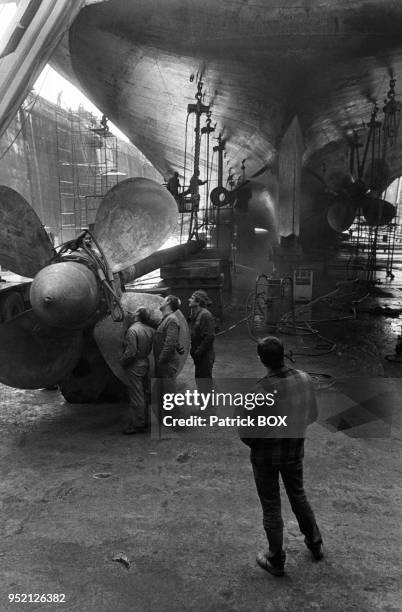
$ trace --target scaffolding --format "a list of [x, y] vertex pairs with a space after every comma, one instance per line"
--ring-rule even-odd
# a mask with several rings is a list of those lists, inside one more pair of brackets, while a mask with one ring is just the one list
[[118, 169], [118, 139], [110, 132], [105, 116], [99, 121], [90, 113], [81, 107], [77, 111], [65, 110], [59, 103], [55, 109], [56, 117], [56, 143], [59, 193], [59, 221], [60, 233], [57, 240], [61, 243], [74, 238], [84, 229], [92, 229], [94, 223], [97, 210], [101, 200], [108, 190], [118, 182], [121, 174]]
[[[350, 156], [349, 169], [352, 180], [352, 185], [356, 190], [350, 192], [351, 199], [356, 196], [357, 216], [349, 231], [351, 248], [350, 266], [364, 280], [370, 283], [382, 282], [380, 276], [384, 271], [387, 279], [393, 279], [396, 246], [401, 236], [399, 213], [401, 194], [401, 178], [388, 185], [389, 169], [387, 162], [387, 155], [397, 140], [400, 122], [401, 104], [396, 100], [395, 79], [392, 75], [383, 108], [384, 117], [382, 122], [378, 120], [379, 107], [375, 101], [368, 125], [362, 127], [367, 130], [364, 143], [360, 141], [358, 131], [354, 130], [354, 137], [350, 144]], [[358, 152], [362, 147], [363, 153]]]
[[402, 196], [402, 176], [396, 179], [393, 189], [389, 189], [383, 194], [383, 198], [392, 203], [396, 209], [396, 215], [388, 224], [381, 226], [373, 226], [368, 224], [361, 209], [349, 231], [351, 248], [350, 271], [359, 275], [361, 279], [372, 283], [381, 282], [384, 275], [388, 279], [393, 279], [397, 255], [402, 252], [402, 231], [400, 219], [400, 208]]

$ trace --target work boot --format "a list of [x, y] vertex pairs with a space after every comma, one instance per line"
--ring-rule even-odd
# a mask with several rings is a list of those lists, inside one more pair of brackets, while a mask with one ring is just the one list
[[286, 555], [284, 551], [282, 551], [279, 561], [269, 557], [269, 553], [258, 553], [256, 557], [256, 561], [259, 566], [266, 571], [275, 577], [279, 577], [284, 576], [284, 567], [285, 563]]
[[305, 538], [305, 543], [307, 547], [310, 551], [314, 559], [314, 560], [318, 561], [322, 560], [324, 556], [323, 549], [323, 545], [322, 541], [311, 543]]

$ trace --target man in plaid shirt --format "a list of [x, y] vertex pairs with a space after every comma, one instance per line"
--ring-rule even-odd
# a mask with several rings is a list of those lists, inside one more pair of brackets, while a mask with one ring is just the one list
[[[269, 546], [268, 553], [259, 553], [256, 560], [259, 565], [274, 576], [283, 576], [286, 554], [283, 548], [283, 526], [279, 482], [280, 473], [292, 509], [297, 519], [301, 531], [305, 537], [305, 543], [317, 561], [323, 558], [322, 539], [311, 507], [306, 497], [303, 484], [303, 471], [304, 439], [307, 426], [317, 419], [317, 405], [312, 381], [307, 373], [284, 366], [284, 348], [282, 342], [274, 336], [269, 336], [259, 341], [257, 351], [260, 359], [267, 369], [267, 375], [258, 384], [258, 390], [264, 393], [272, 393], [275, 398], [274, 409], [264, 406], [265, 414], [286, 416], [287, 428], [256, 427], [241, 433], [242, 440], [251, 448], [250, 456], [256, 485], [263, 512], [263, 525], [266, 532]], [[257, 411], [253, 411], [253, 416], [257, 417]]]

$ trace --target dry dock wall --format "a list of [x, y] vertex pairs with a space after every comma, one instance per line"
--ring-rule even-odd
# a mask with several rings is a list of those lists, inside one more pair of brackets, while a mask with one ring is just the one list
[[[59, 192], [66, 190], [59, 179], [70, 172], [74, 187], [70, 186], [79, 202], [83, 202], [86, 194], [104, 193], [115, 184], [117, 177], [109, 177], [109, 184], [99, 178], [101, 169], [99, 164], [109, 164], [108, 170], [117, 165], [120, 180], [134, 176], [148, 177], [162, 183], [162, 177], [139, 150], [130, 143], [113, 137], [113, 146], [108, 138], [105, 143], [90, 127], [96, 127], [93, 115], [82, 109], [72, 112], [55, 105], [40, 97], [30, 94], [17, 114], [9, 128], [0, 140], [0, 183], [15, 189], [31, 204], [45, 226], [49, 227], [56, 236], [60, 235], [62, 205]], [[109, 149], [115, 147], [116, 163], [105, 159], [105, 153], [101, 149]], [[95, 166], [99, 168], [99, 176], [95, 179]]]

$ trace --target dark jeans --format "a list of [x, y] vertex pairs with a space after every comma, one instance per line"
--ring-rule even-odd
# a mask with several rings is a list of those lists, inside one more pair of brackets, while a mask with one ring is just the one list
[[129, 384], [128, 389], [130, 402], [128, 410], [128, 420], [127, 424], [128, 428], [135, 427], [144, 427], [147, 425], [148, 417], [148, 410], [147, 393], [149, 389], [148, 371], [149, 367], [148, 365], [140, 365], [125, 369]]
[[306, 497], [303, 484], [303, 464], [301, 459], [292, 463], [277, 465], [269, 464], [264, 453], [264, 448], [252, 449], [250, 457], [253, 469], [255, 481], [263, 512], [263, 525], [267, 536], [269, 547], [269, 557], [273, 565], [281, 565], [285, 559], [285, 554], [283, 550], [283, 521], [281, 513], [281, 504], [279, 478], [280, 473], [292, 509], [298, 522], [300, 530], [305, 535], [305, 541], [307, 545], [317, 544], [321, 542], [321, 535], [317, 525], [313, 511]]
[[210, 393], [213, 387], [212, 374], [213, 367], [214, 363], [214, 353], [208, 353], [200, 358], [194, 358], [195, 372], [195, 377], [197, 388], [201, 393]]
[[162, 419], [168, 414], [175, 418], [180, 417], [180, 411], [177, 407], [169, 411], [169, 412], [163, 409], [163, 396], [168, 393], [173, 395], [177, 393], [177, 384], [176, 380], [177, 372], [177, 366], [170, 364], [165, 364], [161, 365], [156, 365], [155, 370], [155, 377], [157, 380], [155, 391], [156, 409], [157, 423], [158, 421], [159, 436], [160, 438]]
[[212, 378], [212, 372], [214, 361], [214, 354], [207, 354], [199, 358], [194, 358], [195, 372], [195, 378]]

